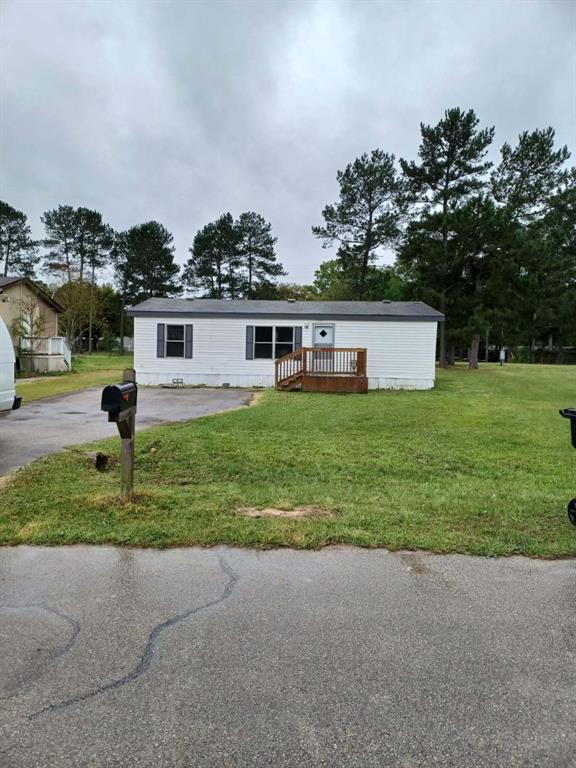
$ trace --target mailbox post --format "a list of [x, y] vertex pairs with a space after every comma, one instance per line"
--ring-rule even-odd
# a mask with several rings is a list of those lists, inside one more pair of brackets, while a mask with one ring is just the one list
[[[571, 430], [571, 439], [572, 445], [576, 450], [576, 408], [568, 408], [560, 410], [561, 416], [570, 420]], [[572, 524], [576, 526], [576, 497], [568, 503], [567, 513], [568, 511], [568, 516]]]
[[135, 423], [137, 400], [137, 388], [134, 369], [124, 369], [122, 383], [108, 386], [103, 389], [101, 407], [103, 411], [108, 412], [108, 422], [116, 422], [121, 439], [121, 498], [125, 501], [132, 501], [133, 497]]

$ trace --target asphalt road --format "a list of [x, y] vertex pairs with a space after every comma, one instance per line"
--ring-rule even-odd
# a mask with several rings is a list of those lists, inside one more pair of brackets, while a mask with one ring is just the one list
[[[36, 401], [0, 419], [0, 476], [8, 474], [42, 456], [63, 450], [67, 446], [118, 435], [116, 424], [107, 422], [107, 415], [100, 410], [101, 388], [92, 388], [68, 395]], [[137, 429], [168, 422], [183, 421], [200, 416], [241, 406], [249, 402], [251, 394], [243, 390], [229, 389], [176, 389], [143, 387], [139, 389], [138, 398]]]
[[543, 562], [520, 558], [492, 559], [332, 548], [317, 552], [180, 549], [162, 552], [104, 547], [36, 548], [20, 547], [0, 549], [0, 765], [5, 768], [133, 767], [157, 768], [351, 766], [401, 766], [564, 768], [576, 765], [576, 561]]

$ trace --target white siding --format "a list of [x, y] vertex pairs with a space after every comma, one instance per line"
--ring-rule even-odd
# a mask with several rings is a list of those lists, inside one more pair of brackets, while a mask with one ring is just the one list
[[[274, 386], [274, 360], [246, 360], [246, 325], [302, 326], [302, 346], [312, 346], [312, 329], [315, 322], [323, 324], [334, 322], [335, 328], [335, 347], [361, 347], [367, 349], [367, 365], [370, 388], [402, 388], [427, 389], [434, 386], [435, 370], [436, 322], [404, 321], [321, 320], [273, 320], [269, 318], [203, 318], [166, 316], [162, 317], [135, 317], [134, 322], [134, 362], [139, 383], [150, 385], [168, 383], [174, 378], [182, 378], [185, 384], [203, 384], [217, 387], [227, 382], [231, 386]], [[156, 357], [156, 331], [158, 323], [175, 324], [189, 323], [194, 325], [193, 359]]]

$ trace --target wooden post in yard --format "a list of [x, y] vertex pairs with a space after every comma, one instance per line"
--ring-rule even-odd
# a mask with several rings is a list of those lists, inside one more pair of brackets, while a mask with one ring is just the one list
[[[124, 422], [124, 429], [120, 429], [120, 422], [119, 427], [121, 438], [121, 497], [123, 501], [131, 502], [133, 498], [134, 458], [135, 436], [135, 408], [132, 413]], [[136, 373], [134, 368], [128, 368], [123, 370], [123, 382], [129, 382], [136, 383]]]

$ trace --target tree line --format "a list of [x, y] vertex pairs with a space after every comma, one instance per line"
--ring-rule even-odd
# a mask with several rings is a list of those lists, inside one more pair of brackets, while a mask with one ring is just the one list
[[[123, 339], [125, 330], [125, 307], [154, 296], [167, 297], [179, 295], [185, 289], [214, 298], [255, 298], [273, 293], [278, 277], [286, 274], [275, 254], [276, 238], [272, 235], [271, 226], [261, 215], [253, 212], [242, 213], [235, 221], [229, 212], [202, 228], [195, 236], [188, 260], [182, 269], [176, 264], [172, 234], [158, 221], [150, 221], [116, 233], [98, 211], [63, 204], [41, 215], [44, 238], [34, 240], [25, 214], [0, 201], [0, 258], [4, 275], [23, 275], [35, 278], [37, 272], [48, 278], [46, 287], [65, 308], [61, 321], [67, 338], [75, 349], [85, 343], [89, 351], [93, 349], [94, 330], [99, 339], [104, 329], [113, 330]], [[110, 286], [100, 287], [98, 282], [104, 272], [113, 277], [115, 290]]]
[[[436, 125], [421, 124], [417, 160], [407, 160], [376, 149], [357, 158], [337, 174], [339, 199], [322, 210], [322, 222], [311, 229], [325, 248], [335, 248], [335, 257], [321, 263], [310, 286], [278, 282], [287, 274], [277, 258], [271, 225], [259, 213], [223, 214], [197, 231], [182, 271], [175, 262], [172, 234], [161, 224], [153, 220], [116, 233], [97, 211], [63, 205], [41, 215], [45, 238], [34, 242], [25, 214], [0, 202], [0, 258], [4, 274], [45, 274], [56, 286], [56, 296], [67, 307], [76, 304], [80, 307], [68, 332], [72, 339], [88, 335], [88, 348], [92, 347], [92, 329], [98, 315], [98, 281], [104, 270], [113, 275], [117, 298], [118, 335], [123, 336], [124, 307], [152, 296], [176, 296], [184, 290], [209, 298], [284, 298], [334, 300], [422, 299], [444, 312], [446, 319], [440, 330], [439, 359], [444, 366], [463, 350], [472, 368], [477, 366], [480, 344], [520, 346], [533, 350], [546, 342], [561, 346], [576, 343], [576, 169], [568, 167], [568, 147], [556, 147], [553, 128], [521, 133], [515, 145], [503, 144], [496, 165], [487, 157], [495, 136], [494, 127], [482, 127], [474, 110], [449, 109]], [[381, 265], [385, 256], [394, 257], [393, 266]]]
[[[481, 127], [474, 110], [449, 109], [435, 126], [422, 124], [418, 160], [399, 159], [378, 149], [359, 158], [337, 174], [340, 193], [339, 200], [323, 209], [324, 224], [312, 228], [325, 247], [337, 246], [336, 259], [328, 265], [322, 265], [316, 277], [327, 276], [329, 269], [340, 285], [341, 294], [358, 299], [376, 298], [384, 283], [405, 297], [426, 301], [445, 313], [446, 322], [441, 324], [439, 357], [442, 366], [452, 361], [458, 349], [467, 349], [470, 367], [477, 367], [481, 338], [498, 345], [519, 345], [534, 350], [539, 343], [576, 344], [576, 169], [566, 167], [570, 156], [567, 147], [556, 147], [553, 128], [521, 133], [515, 146], [504, 143], [496, 166], [486, 157], [494, 138], [494, 127]], [[376, 265], [385, 249], [395, 254], [395, 267], [383, 270]]]

